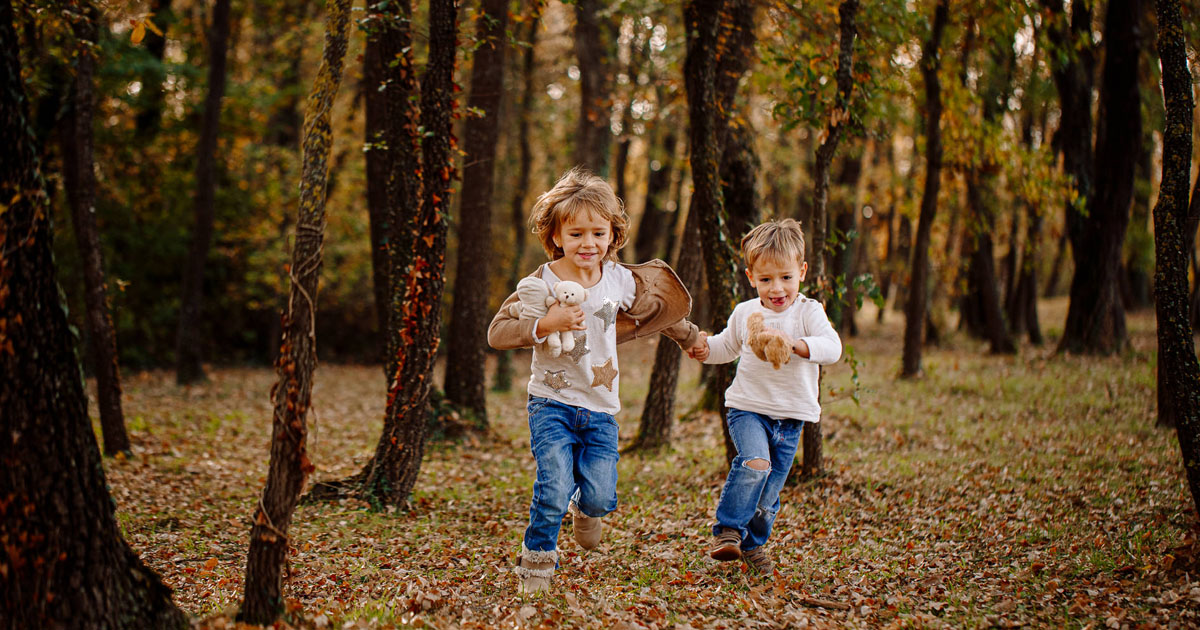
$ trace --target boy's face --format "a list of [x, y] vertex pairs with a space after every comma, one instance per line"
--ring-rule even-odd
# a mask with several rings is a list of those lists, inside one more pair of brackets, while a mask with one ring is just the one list
[[562, 223], [552, 238], [555, 245], [563, 250], [564, 254], [563, 258], [570, 264], [582, 270], [590, 270], [599, 268], [609, 248], [612, 238], [611, 222], [589, 211], [584, 211], [577, 214]]
[[799, 293], [799, 286], [807, 271], [807, 264], [794, 259], [784, 261], [763, 257], [757, 260], [754, 266], [746, 271], [751, 284], [757, 291], [762, 304], [774, 312], [783, 312], [793, 304]]

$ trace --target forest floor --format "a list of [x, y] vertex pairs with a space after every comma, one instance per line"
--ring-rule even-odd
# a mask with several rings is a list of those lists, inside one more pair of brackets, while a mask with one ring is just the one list
[[[925, 353], [923, 379], [898, 380], [902, 316], [890, 312], [882, 325], [863, 315], [860, 335], [846, 340], [858, 362], [860, 406], [851, 399], [851, 368], [844, 362], [828, 369], [823, 393], [826, 476], [786, 487], [772, 542], [778, 573], [766, 581], [746, 573], [739, 563], [716, 563], [705, 556], [713, 513], [726, 471], [718, 417], [704, 412], [676, 423], [670, 452], [621, 457], [618, 510], [608, 517], [600, 548], [586, 553], [574, 543], [567, 520], [560, 536], [561, 564], [548, 597], [521, 598], [512, 568], [527, 518], [533, 474], [523, 390], [489, 396], [490, 434], [430, 445], [409, 510], [380, 514], [355, 501], [300, 507], [294, 516], [287, 594], [291, 604], [287, 628], [565, 628], [1038, 627], [1200, 627], [1200, 542], [1174, 431], [1155, 427], [1155, 348], [1153, 312], [1130, 314], [1131, 347], [1115, 358], [1063, 357], [1052, 352], [1065, 315], [1065, 300], [1041, 304], [1047, 346], [1023, 346], [1018, 356], [988, 356], [985, 345], [956, 334]], [[127, 542], [173, 587], [175, 600], [203, 628], [229, 628], [241, 598], [251, 516], [267, 472], [271, 369], [213, 369], [208, 384], [181, 389], [165, 371], [126, 375], [125, 409], [135, 455], [104, 464]], [[318, 480], [339, 479], [360, 470], [381, 432], [385, 392], [380, 368], [325, 364], [316, 372], [309, 448]], [[634, 437], [655, 345], [640, 341], [622, 347], [622, 443]], [[698, 367], [685, 359], [678, 410], [688, 411], [698, 399]]]

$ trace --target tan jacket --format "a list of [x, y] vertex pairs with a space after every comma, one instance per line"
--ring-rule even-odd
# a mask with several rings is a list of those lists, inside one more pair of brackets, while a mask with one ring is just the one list
[[[632, 272], [635, 283], [635, 299], [628, 310], [618, 312], [616, 323], [617, 344], [662, 332], [685, 350], [695, 345], [699, 337], [698, 327], [685, 319], [690, 313], [691, 303], [690, 295], [676, 274], [665, 262], [656, 259], [639, 265], [621, 264]], [[517, 294], [513, 293], [505, 300], [489, 326], [488, 344], [499, 351], [535, 346], [534, 331], [535, 319], [518, 319], [512, 315], [509, 306], [519, 302]], [[531, 276], [540, 278], [545, 265], [541, 265]]]

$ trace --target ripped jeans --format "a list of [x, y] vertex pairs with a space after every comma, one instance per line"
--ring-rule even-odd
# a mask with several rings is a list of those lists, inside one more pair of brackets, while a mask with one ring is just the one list
[[[729, 432], [738, 454], [733, 460], [717, 506], [714, 536], [724, 527], [738, 531], [742, 538], [741, 547], [744, 552], [765, 544], [768, 539], [780, 505], [779, 498], [799, 444], [804, 422], [800, 420], [784, 419], [778, 420], [762, 414], [729, 408], [727, 414]], [[767, 461], [768, 469], [759, 470], [747, 464], [755, 459]]]

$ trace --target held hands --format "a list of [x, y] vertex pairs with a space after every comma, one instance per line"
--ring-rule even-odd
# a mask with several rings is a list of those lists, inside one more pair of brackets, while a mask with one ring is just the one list
[[702, 362], [708, 358], [710, 352], [706, 337], [707, 337], [707, 333], [701, 331], [699, 338], [694, 346], [688, 349], [688, 357]]
[[586, 330], [585, 316], [582, 308], [578, 305], [566, 306], [557, 303], [549, 307], [546, 315], [541, 318], [535, 331], [535, 337], [544, 337], [551, 332], [562, 332], [570, 330]]

